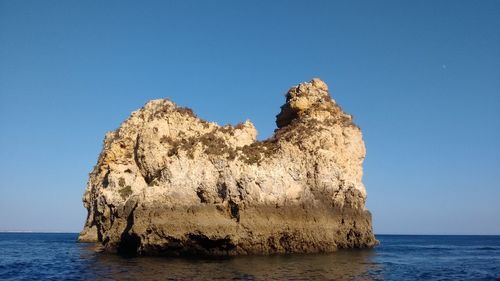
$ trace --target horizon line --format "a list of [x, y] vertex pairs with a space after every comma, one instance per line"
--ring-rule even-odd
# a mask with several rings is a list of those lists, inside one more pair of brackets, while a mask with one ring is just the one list
[[[412, 234], [404, 233], [406, 234], [388, 233], [379, 233], [373, 235], [378, 236], [378, 235], [385, 236], [392, 236], [390, 235], [397, 236], [500, 236], [500, 234]], [[14, 231], [6, 230], [0, 230], [0, 233], [14, 233], [25, 234], [23, 233], [30, 234], [28, 233], [35, 234], [37, 233], [42, 234], [78, 234], [81, 232], [65, 231], [20, 231], [12, 230]]]

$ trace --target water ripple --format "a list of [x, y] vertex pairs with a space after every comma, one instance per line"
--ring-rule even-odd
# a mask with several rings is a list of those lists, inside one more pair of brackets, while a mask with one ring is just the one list
[[154, 257], [126, 258], [97, 252], [93, 245], [76, 243], [76, 234], [0, 233], [0, 280], [7, 280], [404, 280], [500, 280], [500, 236], [397, 236], [385, 235], [376, 237], [381, 241], [381, 245], [373, 250], [342, 250], [332, 254], [314, 255], [295, 255], [255, 256], [213, 259], [164, 258]]

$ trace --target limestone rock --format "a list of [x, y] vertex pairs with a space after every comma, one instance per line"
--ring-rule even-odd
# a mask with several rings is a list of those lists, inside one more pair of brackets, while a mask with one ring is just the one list
[[107, 251], [127, 254], [162, 255], [182, 255], [187, 254], [220, 255], [330, 252], [339, 248], [370, 247], [377, 243], [372, 232], [371, 215], [365, 208], [366, 192], [362, 180], [362, 165], [365, 155], [365, 148], [360, 129], [353, 124], [351, 116], [343, 112], [329, 94], [327, 85], [318, 79], [290, 88], [276, 120], [278, 128], [272, 137], [263, 141], [256, 141], [257, 132], [250, 120], [235, 126], [222, 126], [199, 119], [190, 109], [179, 107], [169, 100], [153, 100], [131, 115], [117, 130], [106, 134], [102, 151], [90, 176], [83, 200], [89, 215], [80, 237], [81, 241], [99, 241]]

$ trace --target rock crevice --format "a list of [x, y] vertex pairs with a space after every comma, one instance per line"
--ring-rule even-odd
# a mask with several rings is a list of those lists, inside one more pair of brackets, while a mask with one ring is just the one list
[[161, 255], [219, 255], [328, 252], [341, 248], [370, 247], [377, 243], [372, 232], [371, 215], [365, 208], [366, 192], [362, 180], [362, 165], [365, 155], [365, 148], [360, 129], [353, 123], [351, 115], [345, 113], [330, 96], [327, 85], [318, 78], [291, 88], [286, 95], [286, 101], [276, 119], [277, 128], [273, 136], [263, 141], [256, 141], [257, 130], [249, 120], [234, 126], [222, 126], [199, 119], [190, 109], [177, 106], [169, 100], [153, 100], [131, 115], [117, 130], [106, 134], [102, 151], [90, 176], [83, 200], [88, 212], [87, 220], [79, 239], [86, 242], [99, 241], [107, 251], [128, 254]]

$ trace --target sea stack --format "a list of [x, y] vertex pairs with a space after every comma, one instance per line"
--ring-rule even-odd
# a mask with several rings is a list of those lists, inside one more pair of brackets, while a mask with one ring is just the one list
[[116, 130], [106, 134], [102, 151], [90, 176], [83, 200], [89, 215], [78, 240], [84, 242], [100, 242], [106, 251], [137, 255], [201, 255], [216, 256], [258, 254], [331, 252], [341, 248], [358, 248], [371, 247], [377, 244], [372, 231], [371, 214], [365, 207], [366, 193], [362, 180], [365, 147], [360, 128], [353, 123], [352, 116], [344, 112], [330, 96], [327, 85], [319, 78], [293, 87], [286, 93], [286, 101], [276, 119], [277, 128], [271, 137], [260, 142], [256, 138], [257, 132], [250, 120], [234, 126], [228, 125], [222, 126], [198, 118], [190, 109], [178, 106], [172, 101], [165, 99], [151, 101], [135, 112]]

